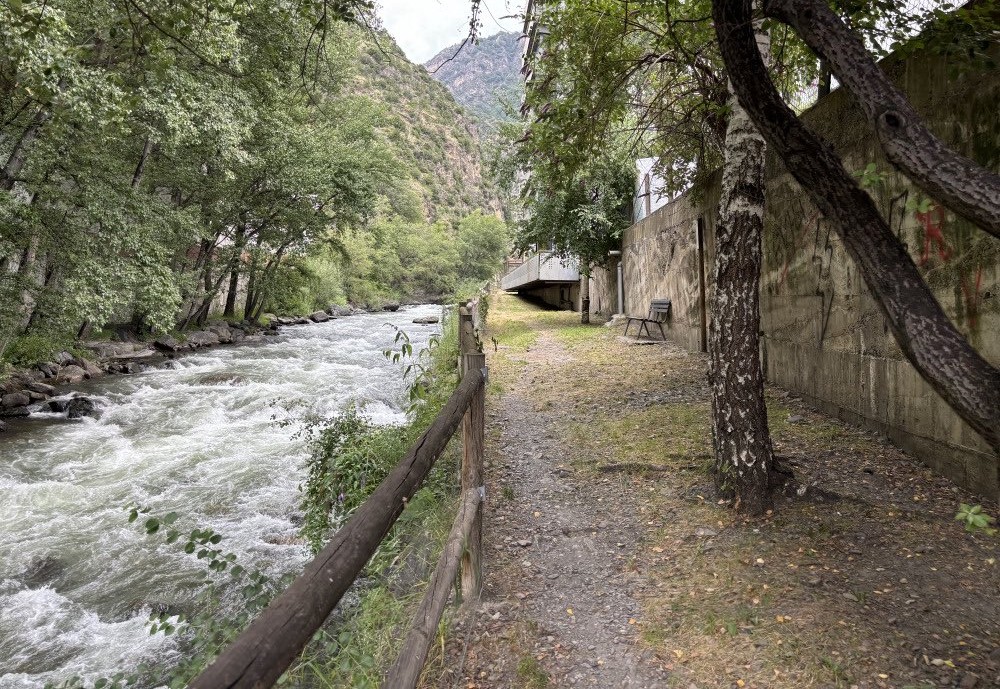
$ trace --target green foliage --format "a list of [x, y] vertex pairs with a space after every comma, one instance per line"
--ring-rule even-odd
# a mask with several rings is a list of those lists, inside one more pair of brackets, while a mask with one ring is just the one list
[[507, 225], [497, 217], [477, 211], [459, 220], [457, 237], [459, 265], [458, 280], [485, 281], [491, 279], [500, 269], [510, 249], [511, 239]]
[[236, 274], [247, 294], [226, 316], [258, 319], [265, 309], [307, 312], [346, 299], [352, 278], [340, 266], [347, 232], [363, 234], [376, 216], [385, 225], [398, 217], [421, 231], [388, 247], [399, 258], [415, 257], [413, 284], [399, 284], [410, 263], [382, 264], [379, 275], [362, 275], [358, 290], [366, 300], [417, 294], [446, 294], [454, 285], [457, 257], [451, 224], [424, 237], [426, 218], [457, 218], [474, 209], [497, 206], [480, 175], [477, 135], [447, 91], [422, 69], [407, 62], [386, 35], [378, 40], [392, 49], [385, 56], [368, 32], [338, 19], [357, 17], [373, 8], [367, 0], [231, 4], [198, 0], [182, 3], [130, 3], [21, 0], [0, 13], [0, 352], [15, 336], [43, 334], [69, 340], [85, 322], [95, 327], [133, 321], [158, 332], [204, 324]]
[[886, 173], [879, 171], [875, 163], [869, 163], [864, 169], [855, 175], [859, 178], [859, 183], [863, 189], [873, 189], [882, 187], [885, 183]]
[[50, 361], [56, 353], [66, 348], [66, 343], [56, 341], [45, 335], [33, 334], [19, 337], [14, 339], [4, 352], [3, 360], [16, 367], [27, 367], [39, 362]]
[[406, 450], [405, 438], [394, 429], [375, 427], [356, 407], [350, 407], [320, 430], [314, 430], [309, 438], [310, 456], [307, 462], [307, 479], [302, 488], [302, 505], [305, 517], [301, 531], [315, 554], [323, 547], [331, 532], [341, 525], [377, 486]]
[[490, 278], [498, 271], [507, 252], [510, 241], [506, 224], [494, 217], [477, 211], [459, 220], [457, 226], [441, 221], [432, 224], [407, 222], [399, 218], [378, 221], [368, 232], [349, 232], [344, 238], [346, 258], [343, 265], [344, 293], [349, 301], [378, 308], [388, 300], [438, 301], [447, 299], [458, 291], [459, 286], [470, 281], [480, 283]]
[[411, 422], [403, 429], [375, 425], [363, 415], [363, 411], [352, 405], [333, 419], [309, 417], [304, 431], [310, 452], [301, 502], [305, 517], [301, 532], [315, 553], [320, 550], [333, 530], [343, 524], [364, 501], [402, 457], [410, 444], [430, 422], [457, 382], [453, 362], [457, 360], [457, 335], [448, 334], [456, 328], [448, 325], [444, 339], [432, 338], [428, 347], [414, 355], [412, 343], [405, 332], [397, 327], [394, 342], [400, 348], [384, 350], [383, 355], [391, 361], [403, 365], [403, 378], [412, 377], [409, 392]]
[[[319, 632], [298, 663], [286, 675], [286, 682], [296, 685], [331, 687], [380, 687], [386, 668], [399, 652], [405, 629], [410, 625], [416, 597], [410, 594], [414, 581], [399, 578], [412, 568], [430, 573], [453, 519], [457, 492], [454, 482], [457, 449], [452, 445], [434, 468], [423, 488], [413, 497], [368, 567], [373, 585], [362, 592], [361, 603], [336, 628]], [[330, 443], [329, 448], [339, 447], [346, 454], [341, 458], [325, 455], [326, 460], [310, 466], [310, 480], [315, 476], [316, 485], [328, 485], [324, 477], [334, 475], [327, 469], [337, 464], [347, 475], [359, 477], [361, 469], [345, 466], [359, 450], [348, 446], [347, 437], [380, 456], [374, 463], [387, 470], [399, 462], [406, 449], [426, 430], [453, 391], [458, 381], [455, 362], [458, 354], [457, 318], [446, 319], [440, 343], [424, 356], [414, 385], [424, 389], [419, 402], [410, 412], [410, 423], [402, 428], [377, 428], [352, 408], [332, 422], [331, 438], [345, 438]], [[303, 508], [323, 531], [323, 506], [336, 496], [333, 489], [322, 488], [312, 500], [304, 491]], [[405, 366], [413, 353], [408, 338], [401, 334], [388, 356]], [[319, 444], [326, 429], [313, 436], [313, 447], [326, 454]], [[327, 524], [342, 507], [335, 500]], [[317, 531], [320, 540], [326, 535]]]
[[525, 204], [529, 214], [519, 230], [516, 242], [522, 252], [534, 247], [544, 249], [551, 245], [559, 254], [579, 257], [581, 273], [589, 273], [590, 266], [607, 264], [610, 250], [618, 249], [621, 234], [631, 223], [631, 213], [635, 174], [631, 160], [620, 150], [597, 152], [593, 160], [579, 167], [572, 176], [560, 173], [559, 169], [537, 164], [533, 170]]
[[[528, 57], [533, 76], [525, 100], [532, 114], [527, 132], [507, 132], [510, 141], [517, 140], [512, 156], [515, 164], [499, 165], [508, 184], [516, 183], [518, 171], [531, 176], [524, 196], [530, 213], [539, 193], [545, 202], [572, 208], [580, 204], [545, 200], [562, 193], [570, 196], [573, 185], [595, 186], [589, 181], [608, 177], [602, 169], [612, 161], [651, 157], [657, 159], [655, 170], [665, 187], [654, 191], [680, 192], [691, 188], [721, 166], [729, 98], [728, 83], [711, 24], [711, 0], [625, 3], [614, 0], [571, 0], [537, 5], [538, 20], [549, 30], [540, 49]], [[772, 30], [774, 79], [789, 100], [798, 99], [816, 75], [817, 60], [787, 27], [779, 26]], [[565, 214], [547, 212], [550, 223]], [[605, 220], [613, 217], [605, 210], [597, 214]]]
[[995, 518], [985, 513], [981, 505], [972, 505], [961, 503], [958, 511], [954, 519], [963, 523], [967, 532], [972, 533], [984, 533], [991, 536], [997, 534], [997, 529], [991, 526], [997, 522]]

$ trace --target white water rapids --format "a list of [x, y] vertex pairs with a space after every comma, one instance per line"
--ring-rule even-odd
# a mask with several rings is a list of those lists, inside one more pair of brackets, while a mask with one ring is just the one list
[[35, 689], [78, 673], [91, 679], [133, 669], [142, 661], [170, 662], [175, 653], [175, 637], [149, 636], [147, 619], [152, 606], [189, 603], [196, 593], [194, 583], [206, 574], [206, 563], [183, 553], [179, 543], [168, 545], [162, 535], [146, 536], [139, 523], [128, 524], [126, 505], [133, 503], [152, 508], [151, 514], [180, 513], [179, 530], [210, 527], [223, 535], [222, 551], [237, 553], [240, 565], [276, 576], [301, 568], [309, 553], [297, 540], [298, 487], [304, 476], [305, 443], [292, 437], [299, 423], [282, 427], [272, 418], [298, 420], [307, 408], [329, 416], [354, 401], [366, 403], [367, 416], [380, 423], [403, 422], [401, 365], [387, 362], [381, 351], [393, 346], [393, 323], [409, 333], [417, 352], [438, 328], [411, 324], [414, 317], [440, 314], [440, 307], [421, 306], [388, 313], [353, 316], [321, 324], [283, 328], [281, 336], [246, 345], [209, 349], [179, 358], [170, 365], [131, 376], [108, 377], [85, 388], [104, 410], [100, 420], [37, 420], [0, 437], [0, 689]]

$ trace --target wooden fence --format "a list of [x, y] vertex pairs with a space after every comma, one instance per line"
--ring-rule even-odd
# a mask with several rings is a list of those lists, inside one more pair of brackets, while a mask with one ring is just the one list
[[463, 448], [461, 500], [456, 520], [401, 652], [382, 686], [389, 689], [412, 689], [417, 683], [460, 565], [462, 597], [466, 600], [477, 599], [481, 588], [481, 542], [483, 487], [484, 410], [486, 377], [485, 355], [478, 351], [469, 306], [458, 309], [462, 380], [431, 425], [358, 510], [286, 590], [277, 597], [189, 686], [193, 689], [260, 689], [272, 686], [297, 657], [347, 591], [423, 482], [461, 423]]

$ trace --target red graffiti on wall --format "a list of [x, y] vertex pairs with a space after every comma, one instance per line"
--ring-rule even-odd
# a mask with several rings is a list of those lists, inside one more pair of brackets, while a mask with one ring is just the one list
[[[930, 259], [932, 243], [936, 245], [937, 254], [941, 261], [948, 264], [954, 253], [944, 236], [945, 216], [942, 206], [934, 205], [925, 212], [915, 211], [915, 218], [923, 225], [925, 233], [923, 248], [919, 262], [919, 266], [925, 266]], [[974, 281], [964, 267], [959, 267], [958, 276], [965, 316], [969, 328], [974, 331], [978, 326], [978, 318], [981, 304], [982, 274], [982, 265], [976, 267]]]
[[916, 219], [923, 225], [925, 231], [924, 246], [918, 265], [925, 266], [930, 257], [931, 243], [936, 243], [939, 257], [946, 262], [951, 258], [952, 250], [945, 239], [942, 231], [945, 218], [943, 208], [935, 204], [927, 212], [915, 212]]

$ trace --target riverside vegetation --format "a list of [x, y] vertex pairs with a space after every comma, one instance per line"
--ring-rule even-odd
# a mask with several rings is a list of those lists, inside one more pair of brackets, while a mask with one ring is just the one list
[[[393, 528], [347, 598], [279, 683], [283, 686], [330, 686], [377, 687], [383, 670], [394, 658], [402, 641], [399, 631], [407, 626], [449, 530], [459, 493], [454, 478], [461, 455], [451, 446]], [[385, 358], [400, 364], [410, 382], [408, 421], [404, 426], [378, 426], [366, 418], [363, 407], [351, 406], [333, 418], [309, 413], [299, 434], [306, 440], [308, 455], [299, 508], [304, 516], [299, 536], [316, 551], [371, 493], [436, 416], [458, 382], [456, 363], [458, 355], [457, 318], [450, 316], [444, 319], [442, 333], [426, 348], [416, 353], [405, 333], [397, 337], [398, 349], [384, 351]], [[180, 614], [174, 609], [154, 609], [149, 621], [149, 634], [162, 633], [179, 637], [173, 661], [152, 663], [87, 682], [77, 676], [47, 687], [70, 689], [91, 685], [99, 687], [155, 686], [184, 687], [281, 591], [295, 574], [276, 579], [243, 564], [226, 547], [224, 534], [194, 525], [182, 514], [153, 515], [147, 507], [129, 505], [127, 518], [149, 537], [149, 548], [159, 548], [161, 541], [205, 563], [197, 601]]]
[[506, 231], [495, 194], [481, 173], [478, 131], [443, 85], [406, 60], [387, 33], [357, 25], [376, 21], [362, 3], [244, 3], [57, 2], [10, 1], [0, 6], [0, 358], [18, 366], [47, 360], [79, 338], [107, 338], [123, 331], [143, 335], [203, 327], [213, 317], [256, 322], [267, 312], [304, 314], [345, 302], [377, 308], [387, 301], [425, 301], [446, 298], [489, 276], [505, 253]]

